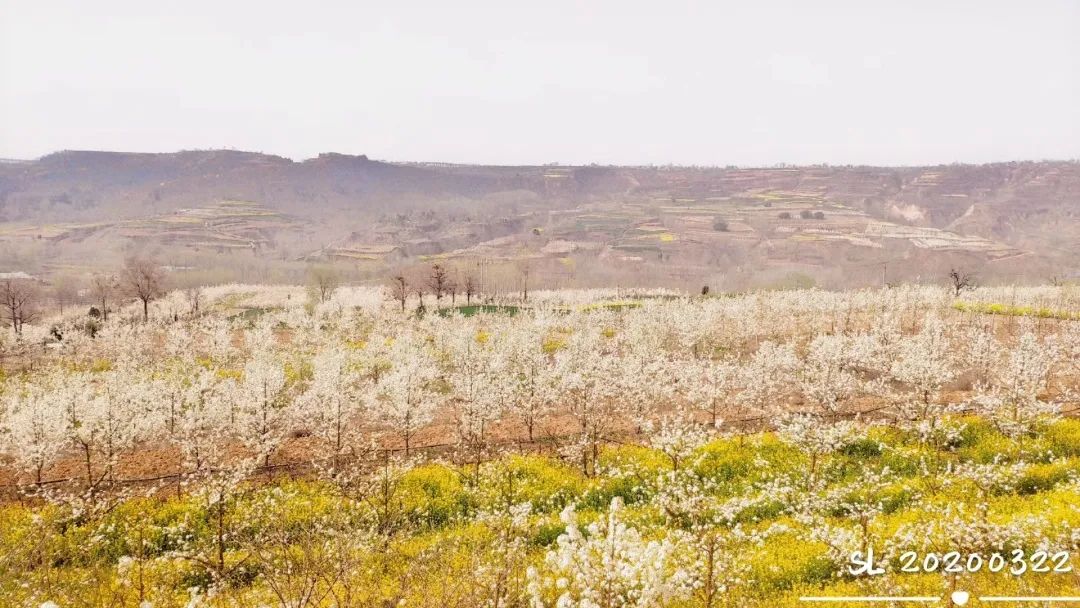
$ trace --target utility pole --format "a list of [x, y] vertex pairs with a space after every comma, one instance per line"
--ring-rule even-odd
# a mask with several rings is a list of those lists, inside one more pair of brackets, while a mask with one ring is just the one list
[[882, 288], [887, 288], [888, 284], [887, 283], [887, 262], [883, 262], [882, 267], [883, 265], [882, 272]]

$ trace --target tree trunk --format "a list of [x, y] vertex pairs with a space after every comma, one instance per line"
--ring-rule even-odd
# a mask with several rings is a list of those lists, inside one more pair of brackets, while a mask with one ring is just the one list
[[219, 502], [217, 510], [217, 565], [219, 578], [223, 578], [225, 570], [224, 523], [225, 495], [219, 496]]

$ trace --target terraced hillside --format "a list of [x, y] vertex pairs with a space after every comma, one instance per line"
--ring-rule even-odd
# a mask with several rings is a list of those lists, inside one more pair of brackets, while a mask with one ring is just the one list
[[398, 268], [442, 259], [461, 267], [487, 265], [508, 278], [527, 275], [535, 284], [549, 286], [649, 283], [683, 287], [705, 284], [726, 288], [816, 284], [842, 286], [936, 278], [953, 266], [977, 272], [984, 281], [1069, 279], [1080, 272], [1080, 163], [1042, 162], [912, 168], [836, 167], [720, 168], [621, 167], [503, 167], [381, 162], [358, 156], [327, 154], [303, 162], [235, 150], [156, 154], [63, 152], [34, 161], [0, 164], [0, 270], [47, 274], [88, 259], [87, 250], [125, 252], [147, 248], [169, 265], [187, 267], [245, 264], [264, 273], [313, 261], [330, 261], [363, 278], [379, 278]]

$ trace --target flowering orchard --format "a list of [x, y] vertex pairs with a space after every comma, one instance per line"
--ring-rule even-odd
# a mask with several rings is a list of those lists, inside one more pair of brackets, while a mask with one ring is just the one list
[[[1080, 291], [1067, 287], [977, 288], [959, 305], [950, 291], [929, 286], [838, 292], [808, 290], [691, 298], [667, 291], [572, 291], [531, 293], [529, 301], [493, 300], [487, 308], [404, 308], [378, 288], [342, 288], [316, 302], [294, 287], [225, 285], [156, 300], [144, 322], [142, 305], [121, 309], [104, 321], [73, 312], [2, 337], [0, 601], [10, 606], [381, 606], [606, 607], [798, 605], [799, 595], [940, 594], [963, 587], [987, 593], [1049, 593], [1080, 586], [1073, 570], [1044, 570], [1080, 545], [1080, 425], [1069, 416], [1080, 402], [1080, 324], [1069, 316], [1080, 308]], [[858, 572], [850, 559], [870, 552], [875, 563]], [[1031, 575], [1008, 574], [1018, 560], [1031, 567]], [[995, 553], [1010, 566], [992, 572]]]

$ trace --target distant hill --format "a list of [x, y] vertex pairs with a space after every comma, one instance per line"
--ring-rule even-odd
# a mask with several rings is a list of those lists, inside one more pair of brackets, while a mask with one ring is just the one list
[[711, 168], [663, 167], [487, 166], [380, 162], [361, 156], [326, 154], [304, 161], [242, 151], [218, 150], [156, 154], [66, 151], [32, 161], [0, 162], [0, 271], [81, 272], [109, 266], [130, 251], [148, 250], [173, 267], [220, 271], [207, 279], [234, 277], [242, 269], [248, 279], [294, 277], [308, 261], [335, 262], [352, 277], [376, 279], [397, 268], [440, 260], [464, 270], [478, 265], [501, 268], [505, 288], [529, 275], [539, 286], [650, 283], [696, 289], [700, 283], [729, 289], [815, 283], [839, 287], [895, 280], [936, 280], [951, 266], [967, 267], [986, 279], [1043, 281], [1080, 273], [1080, 163], [1030, 162], [909, 168], [849, 167]]

